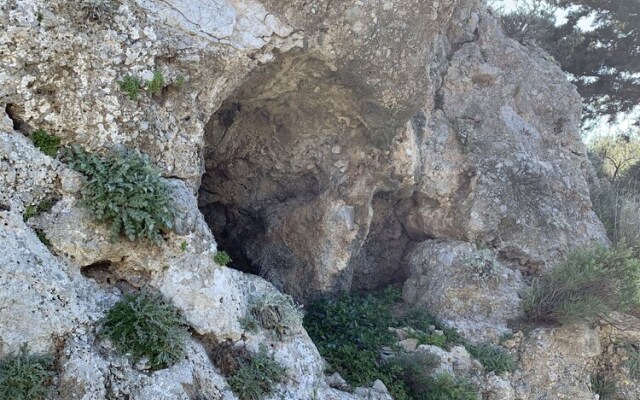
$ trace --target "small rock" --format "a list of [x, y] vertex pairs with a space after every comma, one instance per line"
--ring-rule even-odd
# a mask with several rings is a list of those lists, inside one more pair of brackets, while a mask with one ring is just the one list
[[416, 349], [418, 345], [418, 340], [414, 338], [409, 338], [399, 342], [399, 345], [408, 353], [414, 352]]
[[343, 390], [349, 387], [349, 385], [337, 372], [326, 378], [326, 382], [330, 387]]

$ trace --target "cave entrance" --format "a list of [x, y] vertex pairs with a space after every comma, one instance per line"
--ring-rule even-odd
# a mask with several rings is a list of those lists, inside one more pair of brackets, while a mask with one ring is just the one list
[[361, 110], [371, 111], [370, 102], [356, 94], [345, 77], [339, 77], [331, 66], [307, 54], [286, 54], [251, 75], [220, 107], [205, 126], [204, 174], [199, 194], [199, 206], [220, 245], [234, 260], [231, 267], [266, 278], [279, 289], [301, 300], [349, 291], [353, 280], [354, 263], [365, 259], [356, 257], [368, 234], [373, 212], [371, 202], [377, 187], [375, 172], [386, 150], [377, 149]]
[[[286, 212], [287, 207], [306, 202], [335, 185], [330, 178], [337, 167], [328, 155], [334, 154], [344, 141], [351, 140], [364, 132], [351, 91], [341, 85], [331, 68], [323, 62], [308, 55], [288, 54], [252, 74], [220, 107], [205, 127], [205, 172], [199, 194], [199, 206], [220, 247], [229, 253], [234, 261], [231, 266], [244, 272], [265, 276], [265, 253], [282, 252], [283, 243], [277, 244], [264, 236], [273, 222]], [[276, 262], [285, 263], [281, 256]]]

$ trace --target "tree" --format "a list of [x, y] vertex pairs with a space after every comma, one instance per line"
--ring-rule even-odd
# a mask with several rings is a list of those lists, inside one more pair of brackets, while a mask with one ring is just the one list
[[[611, 120], [621, 113], [629, 113], [640, 104], [640, 0], [548, 0], [548, 4], [541, 4], [539, 0], [533, 6], [521, 7], [515, 12], [504, 16], [504, 24], [507, 34], [524, 43], [532, 39], [551, 54], [571, 76], [579, 91], [585, 100], [584, 118], [587, 123], [599, 117], [606, 117]], [[558, 25], [553, 12], [559, 9], [567, 10], [566, 21]], [[591, 20], [590, 29], [584, 29], [585, 20]], [[634, 123], [640, 126], [640, 116]]]

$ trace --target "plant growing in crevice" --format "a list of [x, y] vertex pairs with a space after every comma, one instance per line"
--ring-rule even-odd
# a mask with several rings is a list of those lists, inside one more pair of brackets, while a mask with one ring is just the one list
[[142, 81], [140, 78], [129, 75], [125, 75], [121, 80], [117, 82], [121, 90], [127, 94], [130, 99], [135, 101], [138, 97], [142, 86]]
[[126, 295], [109, 310], [103, 320], [101, 333], [110, 340], [120, 353], [130, 355], [135, 362], [145, 359], [151, 369], [155, 370], [165, 368], [174, 364], [183, 357], [185, 342], [188, 335], [185, 322], [176, 308], [159, 294], [143, 291], [138, 293]]
[[0, 361], [0, 399], [23, 400], [42, 400], [49, 399], [52, 392], [52, 381], [55, 375], [53, 368], [54, 360], [52, 356], [31, 354], [26, 344], [24, 344], [17, 353], [11, 354]]
[[624, 312], [640, 305], [640, 260], [634, 258], [629, 250], [619, 247], [609, 249], [600, 246], [589, 249], [582, 249], [571, 252], [564, 261], [535, 280], [530, 288], [525, 294], [522, 302], [525, 321], [531, 323], [552, 323], [593, 322], [598, 318], [613, 311]]
[[259, 400], [268, 395], [273, 393], [277, 385], [285, 380], [286, 374], [286, 370], [268, 355], [265, 349], [261, 348], [258, 354], [253, 355], [250, 359], [241, 361], [239, 367], [227, 380], [231, 388], [238, 396], [240, 400]]
[[302, 324], [302, 313], [291, 297], [287, 295], [277, 295], [273, 296], [268, 296], [256, 299], [250, 302], [249, 311], [248, 315], [241, 321], [244, 327], [249, 330], [254, 331], [259, 327], [273, 332], [281, 340], [286, 336], [294, 334], [300, 331]]
[[163, 74], [158, 71], [154, 71], [152, 79], [146, 82], [145, 86], [148, 92], [152, 94], [157, 94], [161, 92], [165, 85], [165, 80]]
[[258, 400], [274, 392], [276, 385], [284, 381], [286, 377], [286, 370], [268, 355], [264, 347], [261, 347], [257, 354], [251, 354], [244, 345], [237, 345], [229, 340], [220, 343], [215, 339], [207, 340], [209, 356], [212, 362], [226, 378], [231, 388], [241, 400]]
[[34, 144], [34, 146], [47, 155], [51, 157], [55, 157], [60, 147], [61, 143], [61, 139], [57, 136], [48, 134], [45, 130], [40, 129], [31, 133], [30, 138]]
[[148, 157], [131, 152], [118, 152], [103, 158], [87, 152], [78, 146], [65, 150], [65, 158], [71, 167], [86, 176], [87, 180], [82, 192], [83, 198], [81, 204], [90, 211], [96, 221], [110, 225], [111, 239], [113, 243], [123, 233], [131, 242], [145, 237], [158, 245], [162, 240], [161, 233], [173, 228], [174, 208], [167, 185], [161, 178], [159, 169], [152, 164]]
[[52, 209], [56, 201], [50, 198], [46, 198], [36, 205], [28, 205], [25, 209], [23, 215], [23, 219], [26, 223], [30, 219], [39, 215], [43, 213], [48, 212]]
[[512, 354], [501, 347], [488, 344], [480, 344], [478, 345], [467, 345], [466, 347], [470, 354], [482, 364], [486, 372], [495, 372], [496, 374], [500, 374], [504, 372], [510, 372], [514, 370], [516, 365], [516, 361]]
[[637, 346], [631, 344], [627, 344], [623, 346], [626, 353], [627, 359], [624, 363], [624, 367], [628, 370], [629, 375], [632, 379], [636, 380], [640, 379], [640, 351]]
[[614, 400], [617, 393], [617, 387], [615, 382], [609, 377], [601, 373], [598, 373], [591, 377], [591, 384], [593, 393], [598, 394], [601, 400]]
[[231, 262], [233, 261], [226, 251], [217, 251], [215, 255], [213, 257], [214, 262], [219, 265], [222, 266], [226, 266]]

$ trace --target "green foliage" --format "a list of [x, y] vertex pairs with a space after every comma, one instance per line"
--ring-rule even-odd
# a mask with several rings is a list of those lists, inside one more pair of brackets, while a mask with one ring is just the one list
[[51, 157], [55, 157], [60, 147], [61, 139], [54, 135], [49, 134], [44, 130], [40, 129], [31, 133], [30, 137], [36, 147], [45, 154]]
[[65, 156], [71, 167], [87, 176], [87, 181], [83, 191], [83, 200], [81, 204], [89, 210], [97, 222], [110, 224], [111, 238], [114, 243], [122, 233], [131, 241], [145, 237], [158, 244], [162, 239], [161, 232], [173, 228], [174, 210], [166, 184], [162, 181], [159, 170], [151, 163], [147, 157], [128, 152], [115, 153], [105, 158], [101, 158], [85, 151], [77, 145], [65, 152]]
[[394, 324], [390, 308], [393, 303], [389, 297], [368, 295], [363, 296], [353, 294], [334, 300], [323, 299], [311, 304], [304, 319], [305, 328], [323, 356], [345, 379], [356, 386], [360, 386], [369, 384], [377, 379], [381, 379], [385, 384], [390, 381], [389, 376], [379, 369], [378, 356], [381, 347], [393, 345], [396, 341], [395, 335], [387, 329]]
[[418, 345], [432, 345], [440, 347], [445, 348], [447, 344], [447, 338], [444, 334], [428, 333], [422, 331], [414, 330], [410, 332], [406, 335], [410, 338], [418, 339]]
[[259, 353], [255, 355], [248, 360], [240, 360], [239, 368], [233, 372], [227, 380], [231, 388], [238, 396], [240, 400], [259, 400], [273, 392], [277, 384], [284, 381], [286, 370], [270, 357], [262, 347]]
[[156, 70], [153, 75], [152, 79], [146, 83], [146, 88], [150, 94], [156, 94], [161, 92], [165, 84], [165, 80], [164, 77], [161, 72], [157, 71]]
[[599, 373], [591, 378], [592, 391], [600, 396], [600, 400], [614, 400], [617, 392], [617, 387], [615, 381], [608, 377], [604, 375]]
[[[631, 118], [638, 118], [632, 112], [640, 102], [640, 81], [636, 78], [640, 70], [640, 54], [637, 50], [640, 45], [640, 33], [637, 28], [640, 24], [640, 3], [636, 0], [618, 0], [614, 1], [594, 0], [546, 0], [548, 1], [520, 2], [534, 5], [529, 7], [520, 9], [503, 17], [506, 34], [526, 44], [533, 41], [552, 55], [560, 64], [563, 70], [573, 77], [572, 81], [585, 101], [583, 116], [586, 120], [595, 120], [599, 117], [609, 117], [610, 121], [619, 113], [629, 113]], [[558, 9], [564, 11], [562, 19], [556, 19]], [[589, 22], [589, 29], [583, 29], [585, 20]]]
[[290, 296], [286, 295], [278, 295], [276, 296], [270, 296], [253, 300], [250, 305], [249, 314], [244, 318], [242, 322], [245, 328], [251, 330], [255, 330], [259, 327], [274, 332], [281, 341], [286, 336], [299, 331], [302, 324], [302, 314]]
[[25, 343], [18, 352], [10, 355], [0, 361], [0, 399], [13, 400], [43, 400], [48, 399], [51, 392], [50, 386], [55, 375], [53, 371], [53, 357], [46, 355], [35, 355], [30, 353]]
[[478, 400], [479, 398], [478, 390], [470, 383], [464, 379], [460, 379], [448, 374], [441, 374], [431, 381], [426, 391], [418, 395], [415, 399], [418, 400]]
[[140, 78], [129, 75], [125, 75], [122, 80], [118, 81], [121, 90], [126, 93], [131, 100], [137, 100], [140, 90], [142, 86], [142, 81]]
[[564, 262], [536, 279], [523, 298], [523, 309], [526, 321], [533, 323], [552, 323], [593, 322], [599, 317], [613, 311], [627, 311], [640, 304], [640, 261], [634, 258], [628, 250], [619, 247], [610, 249], [602, 247], [596, 247], [591, 249], [576, 250], [569, 254]]
[[129, 354], [135, 362], [147, 357], [150, 367], [155, 370], [168, 367], [180, 360], [184, 354], [184, 344], [188, 334], [185, 327], [185, 323], [178, 310], [160, 295], [142, 291], [140, 293], [127, 295], [110, 309], [102, 322], [102, 333], [111, 340], [117, 350], [123, 354]]
[[481, 344], [479, 345], [468, 345], [467, 348], [470, 354], [481, 363], [487, 372], [494, 372], [497, 374], [504, 372], [512, 371], [515, 369], [516, 363], [513, 355], [501, 347], [488, 344]]
[[592, 162], [598, 173], [599, 180], [590, 186], [590, 192], [594, 210], [606, 228], [609, 237], [613, 243], [630, 247], [636, 255], [640, 257], [640, 141], [636, 138], [602, 138], [591, 143], [589, 155]]
[[213, 257], [214, 262], [219, 265], [221, 266], [225, 266], [232, 262], [232, 258], [230, 257], [226, 251], [218, 251]]
[[624, 366], [629, 370], [629, 375], [632, 379], [636, 380], [640, 379], [640, 351], [637, 346], [635, 346], [628, 344], [624, 346], [628, 359], [625, 361]]
[[51, 199], [45, 199], [36, 205], [30, 205], [26, 207], [23, 215], [23, 219], [25, 222], [34, 217], [46, 212], [50, 211], [53, 207], [56, 202]]
[[186, 241], [182, 241], [180, 247], [182, 252], [186, 252], [187, 248], [187, 243]]
[[[407, 327], [415, 329], [422, 332], [417, 332], [414, 337], [419, 340], [431, 341], [419, 344], [431, 344], [440, 347], [447, 348], [458, 345], [466, 346], [467, 342], [454, 328], [450, 328], [444, 325], [434, 317], [426, 312], [424, 309], [412, 307], [393, 323], [399, 327]], [[430, 333], [432, 328], [443, 332], [445, 335], [438, 335], [434, 333]], [[434, 336], [440, 336], [443, 338], [437, 338]]]
[[[364, 295], [350, 294], [334, 300], [323, 299], [311, 304], [304, 319], [304, 326], [325, 359], [350, 383], [355, 386], [369, 385], [377, 379], [383, 381], [395, 400], [458, 400], [477, 399], [477, 390], [467, 382], [448, 375], [433, 378], [433, 373], [440, 361], [429, 353], [418, 353], [404, 354], [399, 351], [397, 355], [386, 361], [382, 361], [379, 356], [382, 346], [396, 348], [396, 335], [388, 330], [389, 326], [413, 328], [413, 334], [420, 340], [443, 347], [467, 343], [455, 330], [447, 328], [422, 309], [410, 308], [404, 312], [398, 311], [405, 306], [401, 301], [400, 291], [393, 289], [388, 289], [377, 295]], [[444, 335], [433, 333], [434, 328], [443, 331]], [[392, 312], [402, 314], [395, 318]]]

